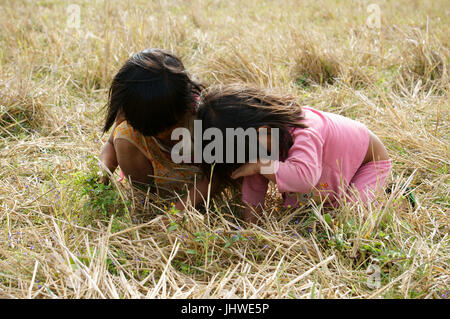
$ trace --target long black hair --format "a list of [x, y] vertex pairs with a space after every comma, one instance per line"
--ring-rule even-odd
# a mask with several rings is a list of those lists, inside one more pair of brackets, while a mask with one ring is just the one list
[[[203, 132], [209, 128], [218, 128], [221, 132], [223, 136], [226, 136], [226, 129], [231, 128], [235, 129], [240, 128], [244, 130], [251, 128], [257, 129], [264, 126], [278, 129], [279, 140], [277, 142], [279, 146], [279, 152], [278, 157], [281, 161], [287, 158], [289, 150], [293, 143], [290, 129], [295, 127], [304, 128], [308, 127], [300, 122], [304, 118], [301, 116], [302, 110], [295, 97], [288, 95], [282, 95], [259, 88], [240, 85], [233, 85], [212, 87], [202, 93], [201, 102], [196, 117], [202, 121], [202, 126]], [[230, 178], [231, 172], [243, 164], [241, 163], [227, 163], [214, 163], [214, 175], [217, 175], [222, 182], [234, 184]], [[250, 158], [248, 142], [243, 150], [238, 150], [235, 141], [232, 141], [233, 145], [235, 160], [238, 151], [244, 151], [246, 161]], [[212, 165], [203, 162], [202, 166], [205, 174], [210, 174]], [[226, 157], [226, 143], [223, 144], [222, 154]]]
[[180, 59], [168, 51], [160, 49], [147, 49], [132, 55], [121, 68], [115, 76], [109, 90], [107, 109], [103, 132], [107, 132], [113, 125], [117, 116], [121, 112], [129, 124], [143, 135], [150, 136], [155, 135], [175, 125], [189, 110], [195, 101], [195, 95], [199, 95], [204, 86], [191, 80]]

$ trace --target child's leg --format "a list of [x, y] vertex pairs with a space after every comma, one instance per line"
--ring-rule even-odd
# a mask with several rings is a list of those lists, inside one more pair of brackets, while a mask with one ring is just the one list
[[124, 175], [131, 178], [132, 182], [136, 182], [146, 184], [151, 184], [154, 179], [148, 175], [153, 175], [153, 168], [151, 163], [147, 157], [134, 145], [126, 139], [118, 138], [113, 142], [115, 147], [117, 155], [117, 160], [121, 170], [122, 170]]
[[356, 173], [352, 179], [350, 183], [350, 188], [355, 189], [348, 192], [349, 199], [353, 201], [357, 200], [357, 196], [353, 193], [356, 189], [362, 202], [366, 203], [372, 200], [377, 192], [383, 190], [386, 180], [391, 168], [391, 160], [383, 160], [379, 161], [375, 161], [369, 162], [361, 166]]
[[142, 135], [130, 126], [126, 121], [122, 121], [119, 125], [116, 125], [110, 139], [115, 151], [115, 153], [120, 170], [120, 179], [121, 181], [124, 177], [131, 178], [131, 181], [144, 184], [151, 184], [154, 179], [148, 175], [153, 175], [153, 166], [149, 159], [147, 158], [144, 145], [142, 143]]

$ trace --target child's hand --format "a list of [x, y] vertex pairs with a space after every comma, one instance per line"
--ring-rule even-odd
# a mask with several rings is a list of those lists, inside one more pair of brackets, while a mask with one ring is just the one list
[[259, 174], [260, 172], [260, 163], [258, 162], [256, 163], [248, 163], [244, 164], [233, 172], [231, 175], [231, 178], [236, 179], [240, 177], [250, 176], [252, 175]]
[[267, 164], [264, 164], [259, 161], [256, 163], [247, 163], [243, 165], [237, 169], [231, 174], [231, 178], [236, 179], [240, 177], [251, 176], [251, 175], [260, 174], [267, 178], [268, 180], [273, 182], [276, 183], [276, 177], [274, 173], [274, 163], [275, 162], [271, 161]]

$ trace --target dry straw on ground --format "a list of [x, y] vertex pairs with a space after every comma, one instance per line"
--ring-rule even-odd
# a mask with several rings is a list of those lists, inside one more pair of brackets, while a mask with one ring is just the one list
[[[447, 298], [449, 293], [449, 141], [448, 64], [449, 60], [448, 7], [445, 1], [377, 1], [380, 11], [380, 26], [367, 27], [369, 1], [179, 1], [2, 1], [0, 14], [0, 298], [322, 298]], [[316, 205], [290, 210], [283, 210], [274, 192], [269, 199], [261, 226], [248, 227], [235, 217], [233, 200], [210, 199], [209, 209], [190, 209], [186, 221], [165, 228], [155, 213], [170, 211], [170, 202], [115, 182], [110, 189], [95, 184], [96, 159], [105, 136], [100, 134], [103, 107], [111, 77], [130, 54], [148, 47], [162, 47], [179, 54], [194, 77], [207, 84], [241, 82], [254, 84], [294, 94], [302, 104], [342, 114], [362, 121], [385, 142], [395, 166], [389, 181], [395, 183], [392, 192], [381, 196], [369, 208], [354, 204], [329, 212]], [[402, 195], [412, 190], [418, 204], [413, 209]], [[79, 27], [73, 14], [80, 11]]]

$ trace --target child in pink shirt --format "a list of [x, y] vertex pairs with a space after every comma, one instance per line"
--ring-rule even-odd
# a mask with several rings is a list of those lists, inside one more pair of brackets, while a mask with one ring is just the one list
[[[268, 165], [260, 156], [256, 161], [243, 163], [216, 163], [213, 171], [224, 178], [230, 175], [232, 179], [242, 178], [242, 199], [248, 205], [243, 218], [248, 222], [256, 222], [265, 198], [269, 181], [275, 182], [285, 201], [285, 207], [294, 207], [306, 203], [311, 198], [336, 206], [340, 200], [368, 202], [373, 199], [376, 192], [382, 189], [391, 168], [391, 163], [384, 145], [365, 125], [346, 117], [306, 107], [301, 108], [293, 99], [266, 93], [262, 90], [246, 88], [230, 87], [211, 91], [204, 96], [198, 115], [202, 120], [203, 128], [216, 127], [225, 132], [227, 128], [255, 128], [280, 129], [279, 140], [272, 141], [270, 132], [265, 140], [260, 138], [259, 143], [264, 143], [270, 153], [271, 143], [279, 143], [279, 159], [270, 161], [271, 170], [267, 170]], [[248, 159], [248, 148], [240, 150], [245, 152]]]

